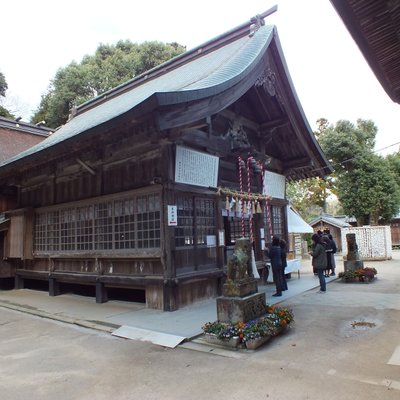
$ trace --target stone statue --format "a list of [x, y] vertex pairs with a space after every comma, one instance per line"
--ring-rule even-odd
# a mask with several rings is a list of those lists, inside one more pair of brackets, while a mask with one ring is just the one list
[[246, 238], [241, 238], [236, 240], [233, 254], [228, 262], [227, 277], [228, 281], [239, 282], [253, 276], [251, 265], [251, 247], [250, 240]]
[[347, 260], [359, 260], [358, 247], [356, 240], [356, 235], [353, 233], [348, 233], [350, 234], [346, 234], [347, 247], [348, 251], [347, 256]]
[[351, 270], [353, 271], [360, 268], [363, 268], [363, 262], [360, 257], [358, 250], [358, 247], [356, 241], [356, 235], [353, 233], [347, 233], [346, 236], [347, 248], [348, 250], [346, 260], [344, 260], [344, 270], [346, 271]]
[[241, 238], [236, 240], [233, 254], [228, 262], [227, 269], [227, 279], [223, 286], [223, 295], [217, 299], [217, 315], [220, 322], [246, 321], [257, 318], [264, 314], [266, 301], [265, 296], [265, 292], [258, 293], [257, 282], [253, 275], [252, 268], [252, 249], [250, 239], [246, 238]]

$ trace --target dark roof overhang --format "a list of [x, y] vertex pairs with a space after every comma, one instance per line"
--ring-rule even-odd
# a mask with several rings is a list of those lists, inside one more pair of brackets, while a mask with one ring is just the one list
[[330, 0], [339, 15], [382, 86], [391, 99], [395, 102], [400, 103], [400, 1], [394, 0]]

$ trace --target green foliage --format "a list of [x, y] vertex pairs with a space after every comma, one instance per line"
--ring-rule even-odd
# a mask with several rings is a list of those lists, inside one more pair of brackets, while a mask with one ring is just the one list
[[[0, 72], [0, 95], [1, 97], [5, 97], [6, 96], [6, 92], [8, 88], [8, 83], [7, 85], [6, 79], [3, 73]], [[10, 111], [3, 106], [1, 105], [1, 101], [0, 103], [0, 116], [3, 117], [7, 118], [14, 119], [15, 117]]]
[[363, 158], [359, 158], [354, 164], [351, 172], [342, 173], [338, 182], [339, 198], [347, 214], [355, 216], [360, 221], [366, 224], [377, 225], [379, 216], [386, 221], [389, 221], [397, 212], [400, 201], [400, 191], [393, 172], [390, 170], [388, 161], [378, 155], [372, 154], [366, 154]]
[[0, 96], [5, 97], [5, 93], [8, 88], [8, 87], [4, 74], [0, 72]]
[[[391, 154], [386, 157], [390, 169], [393, 173], [398, 185], [400, 186], [400, 151], [396, 152], [398, 153]], [[399, 210], [400, 208], [400, 203], [399, 205]]]
[[340, 172], [340, 170], [350, 170], [359, 157], [363, 157], [365, 153], [372, 153], [375, 143], [375, 139], [377, 132], [377, 128], [373, 122], [358, 119], [356, 126], [350, 122], [345, 120], [338, 121], [335, 126], [331, 125], [324, 127], [317, 137], [322, 148], [327, 157], [333, 161], [336, 172]]
[[355, 216], [360, 223], [376, 225], [380, 217], [386, 221], [390, 220], [397, 212], [400, 202], [400, 192], [399, 179], [395, 172], [398, 167], [397, 158], [390, 161], [373, 153], [377, 128], [373, 122], [358, 119], [356, 126], [348, 121], [340, 121], [334, 126], [324, 123], [320, 125], [321, 129], [317, 136], [323, 150], [335, 167], [337, 193], [345, 214]]
[[287, 194], [295, 208], [307, 219], [311, 219], [313, 206], [322, 207], [325, 196], [329, 193], [336, 194], [345, 214], [356, 217], [359, 224], [366, 224], [377, 225], [378, 221], [387, 223], [400, 209], [400, 153], [394, 154], [384, 158], [374, 154], [375, 138], [378, 130], [373, 121], [358, 119], [356, 125], [343, 119], [331, 126], [326, 119], [322, 118], [317, 121], [318, 128], [315, 134], [325, 154], [334, 166], [335, 171], [325, 180], [309, 180], [288, 185]]
[[300, 213], [303, 218], [307, 220], [311, 219], [315, 216], [320, 214], [320, 209], [325, 207], [327, 192], [332, 186], [330, 181], [319, 178], [311, 178], [306, 180], [291, 182], [287, 184], [287, 196], [294, 208]]
[[7, 110], [7, 109], [0, 105], [0, 116], [3, 117], [13, 119], [15, 118], [15, 116]]
[[65, 123], [73, 107], [77, 106], [116, 87], [170, 59], [184, 52], [186, 48], [176, 43], [166, 44], [158, 42], [145, 42], [140, 45], [127, 40], [120, 41], [115, 45], [100, 44], [94, 55], [86, 55], [80, 63], [72, 62], [67, 66], [58, 70], [50, 85], [47, 93], [43, 95], [39, 107], [31, 120], [35, 123], [44, 119], [49, 127], [55, 128]]

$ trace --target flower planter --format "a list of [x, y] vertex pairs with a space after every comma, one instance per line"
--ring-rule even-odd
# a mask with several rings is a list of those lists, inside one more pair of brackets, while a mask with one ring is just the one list
[[375, 277], [371, 279], [368, 278], [366, 279], [355, 278], [351, 279], [345, 278], [341, 278], [342, 282], [347, 283], [367, 283], [367, 284], [372, 282], [376, 279]]
[[204, 333], [204, 337], [205, 341], [211, 344], [228, 347], [234, 348], [238, 346], [240, 342], [240, 338], [238, 337], [234, 337], [227, 339], [219, 339], [216, 334], [208, 333]]
[[263, 336], [265, 337], [261, 337], [254, 339], [250, 339], [245, 342], [246, 348], [252, 350], [254, 350], [266, 343], [271, 339], [271, 336]]

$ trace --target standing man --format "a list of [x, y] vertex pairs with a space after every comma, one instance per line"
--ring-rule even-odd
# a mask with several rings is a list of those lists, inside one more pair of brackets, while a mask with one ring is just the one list
[[270, 260], [273, 275], [273, 279], [276, 287], [276, 293], [272, 295], [275, 297], [282, 296], [283, 284], [282, 260], [282, 254], [280, 245], [280, 241], [279, 237], [274, 236], [272, 239], [272, 245], [270, 249], [267, 248], [267, 255]]

